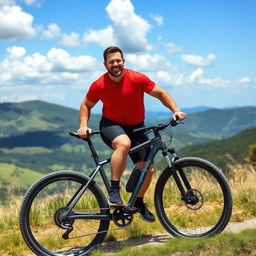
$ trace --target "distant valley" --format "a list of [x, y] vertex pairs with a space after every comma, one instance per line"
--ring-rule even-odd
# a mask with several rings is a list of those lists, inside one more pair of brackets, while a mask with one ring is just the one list
[[[6, 103], [0, 104], [0, 164], [0, 186], [5, 187], [5, 179], [3, 173], [9, 173], [8, 185], [12, 184], [12, 178], [18, 173], [21, 181], [23, 176], [28, 171], [36, 177], [53, 170], [64, 169], [74, 169], [88, 173], [95, 165], [92, 160], [87, 147], [82, 140], [78, 140], [68, 135], [68, 131], [75, 131], [78, 127], [78, 110], [65, 107], [40, 101], [28, 101], [20, 103]], [[256, 107], [242, 107], [244, 108], [220, 109], [194, 109], [195, 112], [189, 113], [184, 123], [172, 129], [174, 137], [172, 146], [176, 148], [181, 155], [200, 156], [223, 166], [223, 164], [215, 159], [219, 159], [219, 155], [224, 155], [228, 153], [241, 163], [247, 153], [250, 144], [256, 144]], [[101, 159], [105, 159], [111, 155], [111, 150], [102, 143], [100, 136], [94, 136], [93, 141]], [[151, 113], [145, 124], [155, 124], [163, 122], [170, 118], [170, 113]], [[90, 125], [93, 130], [98, 129], [98, 124], [100, 119], [100, 115], [91, 114]], [[131, 163], [129, 162], [128, 168], [131, 168]], [[17, 187], [17, 178], [15, 182]]]

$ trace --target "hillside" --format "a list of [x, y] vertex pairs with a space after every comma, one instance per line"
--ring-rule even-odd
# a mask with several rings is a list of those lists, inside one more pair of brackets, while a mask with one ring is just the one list
[[[22, 134], [26, 132], [37, 131], [68, 131], [73, 130], [77, 128], [79, 124], [78, 119], [78, 111], [70, 108], [54, 104], [47, 103], [42, 101], [26, 101], [19, 103], [4, 103], [0, 104], [0, 137], [5, 137], [15, 135]], [[97, 115], [93, 115], [91, 119], [91, 124], [92, 128], [96, 128], [98, 123], [94, 120], [98, 121], [100, 117]]]
[[[87, 146], [82, 140], [78, 140], [68, 135], [68, 132], [76, 130], [78, 126], [78, 111], [66, 107], [39, 101], [28, 101], [20, 103], [8, 103], [0, 104], [0, 162], [10, 163], [23, 168], [29, 168], [44, 173], [58, 169], [72, 169], [87, 171], [95, 166]], [[247, 108], [223, 109], [225, 110], [213, 109], [208, 109], [204, 111], [189, 114], [183, 125], [173, 128], [174, 139], [172, 144], [178, 149], [182, 148], [188, 145], [208, 142], [217, 139], [230, 136], [247, 128], [256, 127], [256, 107], [245, 107]], [[101, 159], [105, 159], [111, 155], [111, 151], [101, 140], [100, 136], [94, 136], [93, 141]], [[165, 115], [152, 115], [152, 118], [146, 121], [146, 124], [159, 123], [167, 120], [169, 116]], [[100, 116], [92, 114], [89, 125], [93, 129], [98, 129], [98, 125]], [[129, 169], [131, 166], [131, 162], [129, 162]]]
[[195, 156], [199, 157], [204, 158], [214, 163], [218, 166], [225, 169], [228, 162], [229, 163], [236, 162], [241, 163], [245, 162], [245, 157], [248, 155], [249, 145], [256, 144], [256, 128], [251, 128], [243, 131], [231, 137], [206, 143], [198, 144], [187, 146], [179, 150], [178, 153], [180, 157], [185, 156]]
[[213, 135], [224, 137], [228, 137], [236, 134], [241, 131], [251, 127], [256, 127], [256, 107], [239, 107], [241, 108], [225, 109], [222, 110], [218, 109], [213, 109], [207, 110], [202, 112], [189, 115], [186, 121], [189, 125], [185, 128], [192, 132], [207, 133]]
[[15, 196], [21, 195], [22, 193], [22, 196], [29, 186], [41, 177], [43, 175], [35, 171], [24, 168], [17, 167], [13, 164], [10, 164], [0, 163], [0, 171], [1, 169], [0, 176], [0, 203], [4, 204], [10, 201], [11, 194], [15, 194]]
[[[179, 133], [187, 134], [193, 137], [203, 137], [213, 139], [228, 137], [236, 134], [239, 132], [251, 127], [256, 127], [256, 107], [238, 107], [240, 108], [220, 109], [208, 109], [204, 111], [188, 114], [183, 126], [179, 126]], [[160, 113], [151, 116], [154, 117], [154, 121], [159, 122], [167, 119], [168, 115], [165, 113]]]

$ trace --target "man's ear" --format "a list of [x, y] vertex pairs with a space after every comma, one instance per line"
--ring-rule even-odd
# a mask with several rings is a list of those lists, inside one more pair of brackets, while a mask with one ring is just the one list
[[125, 64], [125, 59], [123, 59], [123, 64]]
[[106, 62], [103, 62], [104, 65], [107, 70], [107, 67]]

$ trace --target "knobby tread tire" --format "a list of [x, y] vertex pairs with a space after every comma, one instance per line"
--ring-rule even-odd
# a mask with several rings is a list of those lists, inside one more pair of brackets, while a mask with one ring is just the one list
[[156, 213], [161, 223], [166, 230], [171, 234], [176, 237], [209, 237], [217, 234], [223, 231], [227, 225], [230, 219], [232, 212], [232, 193], [226, 178], [222, 171], [217, 168], [214, 164], [206, 160], [200, 158], [194, 157], [184, 157], [186, 158], [181, 158], [175, 161], [175, 170], [186, 167], [192, 166], [199, 167], [204, 169], [214, 176], [220, 185], [223, 192], [224, 198], [224, 208], [221, 217], [212, 229], [205, 233], [197, 234], [198, 235], [185, 234], [177, 229], [168, 219], [165, 213], [162, 200], [164, 186], [168, 179], [172, 178], [172, 171], [170, 167], [166, 167], [160, 176], [158, 180], [155, 188], [154, 199], [155, 203]]
[[[74, 180], [85, 184], [89, 179], [89, 177], [79, 172], [66, 170], [62, 170], [64, 171], [59, 171], [50, 173], [41, 178], [30, 187], [26, 193], [22, 202], [19, 215], [19, 222], [20, 230], [24, 240], [28, 246], [36, 255], [41, 256], [59, 256], [61, 255], [43, 248], [32, 236], [31, 238], [31, 232], [29, 226], [28, 220], [29, 210], [31, 203], [35, 197], [37, 193], [48, 184], [55, 180], [60, 180], [58, 179], [68, 177]], [[108, 208], [108, 203], [106, 198], [103, 192], [99, 186], [93, 181], [89, 184], [89, 188], [97, 199], [99, 203], [101, 208]], [[81, 254], [77, 254], [75, 255], [83, 256], [88, 255], [93, 248], [98, 245], [102, 243], [106, 236], [108, 232], [103, 232], [96, 235], [93, 240], [89, 245], [85, 246], [86, 251]], [[108, 230], [109, 226], [109, 221], [101, 221], [99, 231], [103, 231]], [[68, 255], [74, 255], [73, 253]]]

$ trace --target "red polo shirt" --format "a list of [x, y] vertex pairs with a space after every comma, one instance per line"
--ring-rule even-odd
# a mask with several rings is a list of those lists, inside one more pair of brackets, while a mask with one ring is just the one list
[[107, 72], [99, 78], [99, 79], [92, 83], [86, 96], [89, 101], [93, 103], [97, 103], [100, 99], [103, 103], [102, 116], [122, 125], [134, 125], [144, 121], [145, 117], [144, 96], [144, 92], [148, 93], [152, 90], [155, 85], [156, 84], [146, 76], [138, 72], [128, 69], [123, 69], [123, 79], [118, 83], [110, 79], [110, 78]]

